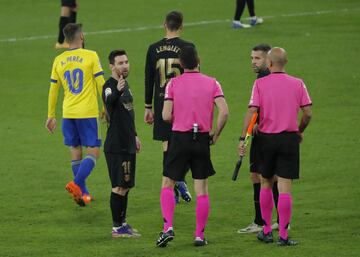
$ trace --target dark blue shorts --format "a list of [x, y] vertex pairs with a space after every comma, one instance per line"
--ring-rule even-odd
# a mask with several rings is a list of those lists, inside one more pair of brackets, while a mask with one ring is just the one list
[[62, 122], [62, 130], [64, 138], [64, 144], [68, 146], [74, 146], [97, 147], [101, 146], [101, 141], [98, 128], [98, 123], [97, 118], [72, 119], [64, 118]]

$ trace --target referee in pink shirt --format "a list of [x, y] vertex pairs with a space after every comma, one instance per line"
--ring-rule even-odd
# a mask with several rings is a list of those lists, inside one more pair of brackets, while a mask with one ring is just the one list
[[[302, 80], [291, 76], [285, 73], [285, 66], [287, 63], [287, 55], [285, 50], [281, 48], [275, 47], [270, 50], [267, 57], [267, 62], [271, 74], [265, 77], [256, 80], [253, 87], [248, 111], [245, 117], [243, 129], [238, 148], [240, 156], [245, 154], [244, 138], [251, 118], [254, 113], [259, 111], [260, 115], [258, 130], [259, 136], [261, 184], [260, 199], [260, 206], [264, 225], [263, 230], [258, 233], [257, 238], [266, 243], [273, 243], [273, 238], [271, 226], [272, 212], [274, 205], [272, 191], [274, 180], [274, 175], [278, 176], [278, 184], [279, 196], [278, 203], [279, 225], [279, 236], [278, 245], [283, 246], [292, 246], [297, 244], [297, 242], [288, 238], [287, 228], [291, 218], [292, 210], [291, 183], [293, 179], [299, 179], [299, 144], [302, 139], [302, 134], [309, 123], [312, 115], [311, 108], [312, 103], [305, 85]], [[301, 108], [303, 117], [298, 125], [298, 113]]]
[[[208, 243], [204, 237], [204, 232], [208, 217], [210, 208], [208, 192], [208, 177], [214, 175], [215, 173], [210, 157], [210, 149], [209, 145], [213, 144], [217, 141], [226, 122], [228, 114], [228, 108], [220, 84], [213, 78], [207, 76], [199, 72], [199, 59], [196, 50], [193, 46], [186, 46], [181, 49], [179, 57], [181, 66], [184, 68], [184, 74], [170, 80], [166, 88], [164, 105], [162, 114], [163, 120], [172, 123], [172, 138], [163, 174], [162, 187], [160, 198], [161, 207], [164, 224], [163, 231], [161, 232], [156, 244], [160, 247], [164, 247], [174, 238], [173, 221], [173, 217], [175, 206], [174, 189], [174, 183], [184, 177], [186, 171], [186, 167], [190, 167], [194, 181], [194, 189], [197, 197], [196, 202], [196, 225], [194, 246], [203, 246]], [[214, 104], [218, 109], [217, 124], [214, 132], [211, 132], [213, 120]]]

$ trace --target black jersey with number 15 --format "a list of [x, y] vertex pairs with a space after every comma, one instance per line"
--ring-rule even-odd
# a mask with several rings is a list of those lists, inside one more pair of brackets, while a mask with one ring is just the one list
[[154, 97], [154, 104], [155, 116], [159, 111], [161, 116], [161, 114], [164, 98], [166, 84], [170, 79], [183, 73], [183, 70], [180, 65], [179, 60], [179, 54], [182, 47], [190, 45], [190, 46], [195, 46], [191, 43], [183, 40], [178, 37], [169, 39], [165, 38], [149, 46], [146, 58], [145, 73], [145, 106], [151, 106], [153, 97]]

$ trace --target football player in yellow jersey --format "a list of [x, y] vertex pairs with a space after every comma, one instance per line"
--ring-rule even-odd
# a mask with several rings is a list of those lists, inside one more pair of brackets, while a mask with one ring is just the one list
[[[63, 111], [62, 130], [64, 138], [64, 144], [70, 147], [72, 168], [74, 176], [74, 180], [70, 181], [65, 188], [72, 196], [78, 205], [84, 206], [91, 201], [91, 197], [85, 185], [85, 181], [93, 169], [99, 156], [99, 149], [101, 142], [99, 137], [98, 126], [99, 107], [98, 104], [98, 94], [101, 96], [103, 86], [105, 82], [103, 75], [103, 71], [98, 57], [95, 51], [83, 49], [84, 37], [81, 24], [70, 23], [64, 27], [65, 38], [69, 45], [69, 49], [55, 58], [52, 69], [48, 105], [48, 117], [46, 123], [46, 128], [52, 134], [56, 128], [55, 109], [58, 96], [58, 91], [61, 85], [64, 90]], [[82, 147], [86, 147], [86, 156], [82, 159]]]

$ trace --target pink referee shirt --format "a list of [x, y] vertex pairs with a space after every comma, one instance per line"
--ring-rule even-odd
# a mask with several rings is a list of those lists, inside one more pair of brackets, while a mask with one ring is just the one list
[[224, 97], [220, 84], [214, 79], [198, 72], [186, 72], [179, 76], [171, 79], [166, 87], [165, 100], [169, 100], [173, 101], [173, 111], [172, 115], [173, 117], [172, 130], [177, 131], [184, 132], [192, 130], [194, 123], [197, 123], [199, 127], [199, 132], [207, 132], [211, 131], [213, 119], [214, 103], [215, 97]]
[[294, 132], [298, 132], [298, 113], [300, 108], [312, 104], [312, 102], [310, 98], [305, 85], [302, 80], [284, 73], [273, 73], [265, 77], [256, 80], [253, 87], [249, 107], [258, 107], [260, 110], [259, 126], [258, 128], [260, 132], [267, 133]]

